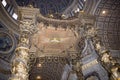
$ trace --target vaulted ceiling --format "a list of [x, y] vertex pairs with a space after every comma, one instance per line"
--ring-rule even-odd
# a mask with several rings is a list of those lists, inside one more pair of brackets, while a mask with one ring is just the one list
[[[88, 13], [92, 11], [93, 15], [97, 16], [96, 17], [96, 24], [95, 26], [100, 30], [98, 31], [101, 38], [102, 44], [108, 48], [109, 49], [118, 49], [116, 50], [120, 49], [119, 43], [120, 39], [120, 35], [119, 31], [120, 33], [120, 27], [119, 29], [120, 23], [120, 14], [119, 16], [120, 8], [120, 1], [118, 0], [100, 0], [96, 2], [97, 1], [91, 1], [91, 2], [87, 0], [86, 3], [89, 3], [85, 5], [89, 10], [86, 10], [85, 8], [85, 12], [88, 11]], [[57, 13], [55, 12], [60, 13], [66, 9], [73, 1], [74, 0], [68, 0], [70, 1], [66, 0], [67, 1], [60, 0], [56, 1], [58, 0], [49, 1], [51, 0], [34, 0], [36, 1], [28, 0], [21, 0], [23, 1], [16, 0], [19, 5], [21, 6], [25, 5], [26, 6], [29, 4], [35, 5], [33, 6], [36, 7], [40, 8], [41, 13], [46, 15], [48, 14]], [[53, 5], [54, 3], [54, 7]], [[88, 4], [88, 8], [87, 6]], [[91, 10], [90, 8], [91, 6]], [[95, 5], [97, 6], [94, 6]]]
[[98, 29], [100, 31], [98, 31], [101, 38], [101, 40], [104, 46], [105, 46], [110, 49], [119, 50], [120, 50], [120, 14], [119, 16], [120, 10], [120, 0], [101, 0], [101, 1], [98, 5], [94, 14], [96, 17], [96, 25], [95, 25]]
[[72, 5], [73, 0], [16, 0], [19, 6], [27, 6], [32, 5], [32, 6], [40, 9], [40, 12], [44, 15], [51, 14], [55, 13], [53, 14], [57, 13], [55, 14], [59, 13], [58, 14], [65, 10], [71, 3]]
[[[99, 0], [99, 2], [95, 0], [86, 0], [87, 3], [89, 3], [85, 5], [89, 7], [90, 3], [92, 4], [91, 7], [87, 8], [89, 9], [88, 12], [89, 14], [92, 10], [94, 16], [96, 17], [96, 21], [95, 26], [98, 30], [98, 33], [101, 39], [102, 44], [107, 48], [109, 49], [116, 50], [120, 50], [120, 14], [119, 16], [120, 10], [120, 0]], [[36, 47], [41, 51], [49, 53], [51, 50], [51, 52], [60, 53], [61, 50], [64, 51], [64, 49], [68, 49], [75, 44], [76, 39], [73, 33], [69, 30], [60, 29], [56, 30], [55, 28], [43, 28], [39, 27], [40, 29], [39, 33], [34, 36], [33, 41], [34, 45], [38, 45]], [[60, 79], [62, 75], [63, 65], [65, 65], [61, 62], [58, 61], [62, 60], [61, 57], [53, 57], [47, 58], [45, 56], [43, 60], [46, 60], [46, 62], [41, 63], [41, 60], [38, 60], [43, 58], [37, 58], [35, 64], [31, 67], [33, 68], [29, 74], [34, 76], [29, 78], [32, 80], [36, 79], [38, 77], [40, 80], [40, 76], [38, 75], [41, 75], [41, 78], [45, 78], [42, 80], [47, 80], [50, 78], [53, 80], [60, 80]], [[70, 6], [73, 0], [16, 0], [19, 5], [22, 6], [30, 6], [30, 4], [40, 9], [40, 12], [44, 15], [50, 14], [53, 13], [59, 13], [63, 11], [69, 6]], [[84, 12], [87, 12], [86, 8], [85, 10], [84, 8]], [[1, 35], [0, 33], [0, 37], [5, 38]], [[59, 69], [60, 70], [56, 71], [58, 67]], [[97, 5], [93, 7], [93, 4]], [[60, 49], [56, 51], [54, 49]], [[0, 45], [0, 50], [2, 50], [1, 47]], [[43, 64], [42, 65], [42, 66], [39, 65]], [[98, 2], [97, 4], [95, 3]], [[92, 3], [90, 2], [94, 2]], [[52, 75], [49, 75], [50, 74]]]
[[30, 77], [29, 75], [30, 80], [61, 80], [62, 75], [64, 71], [64, 68], [66, 63], [66, 59], [62, 57], [54, 57], [50, 56], [52, 57], [41, 57], [37, 58], [35, 63], [33, 65], [31, 70], [30, 71]]

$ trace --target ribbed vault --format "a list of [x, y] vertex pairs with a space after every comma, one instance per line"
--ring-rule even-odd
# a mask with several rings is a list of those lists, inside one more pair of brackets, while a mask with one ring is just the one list
[[57, 14], [58, 12], [58, 14], [64, 11], [73, 1], [74, 0], [16, 0], [19, 6], [26, 6], [33, 5], [35, 7], [40, 8], [40, 10], [41, 14], [45, 15], [52, 14]]

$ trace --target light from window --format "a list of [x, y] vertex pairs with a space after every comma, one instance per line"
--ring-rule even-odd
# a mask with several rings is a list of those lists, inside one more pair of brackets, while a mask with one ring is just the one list
[[79, 12], [80, 10], [78, 7], [75, 11], [75, 13]]
[[7, 5], [7, 2], [4, 0], [2, 2], [2, 3], [4, 7]]
[[17, 20], [18, 16], [15, 12], [12, 16], [15, 20]]

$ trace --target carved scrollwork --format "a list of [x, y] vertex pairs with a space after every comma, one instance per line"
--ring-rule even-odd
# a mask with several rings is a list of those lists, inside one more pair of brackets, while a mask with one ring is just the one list
[[24, 32], [28, 32], [29, 34], [33, 34], [37, 32], [38, 30], [35, 23], [26, 21], [20, 21], [20, 31]]

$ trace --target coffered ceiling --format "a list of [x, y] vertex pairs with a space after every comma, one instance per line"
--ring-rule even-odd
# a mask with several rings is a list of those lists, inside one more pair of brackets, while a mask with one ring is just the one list
[[97, 22], [96, 20], [96, 25], [99, 30], [100, 31], [98, 31], [102, 41], [103, 45], [107, 47], [105, 48], [120, 50], [120, 14], [119, 16], [120, 10], [120, 0], [101, 0], [101, 1], [97, 7], [97, 8], [94, 14], [96, 16]]

